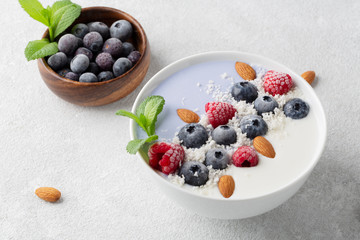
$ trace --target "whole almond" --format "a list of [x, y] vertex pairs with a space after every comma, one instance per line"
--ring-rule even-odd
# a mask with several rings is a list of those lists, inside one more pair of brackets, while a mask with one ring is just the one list
[[254, 148], [261, 154], [269, 158], [274, 158], [276, 154], [274, 149], [271, 143], [265, 138], [261, 136], [258, 136], [254, 138], [253, 143]]
[[301, 76], [302, 77], [310, 84], [312, 84], [312, 83], [314, 80], [316, 75], [314, 71], [306, 71], [308, 72], [304, 72]]
[[37, 189], [36, 188], [35, 194], [40, 198], [46, 201], [51, 202], [55, 202], [60, 199], [61, 195], [61, 192], [58, 190], [54, 188], [50, 187], [41, 187]]
[[254, 69], [249, 65], [245, 63], [241, 62], [236, 62], [235, 67], [236, 70], [239, 75], [245, 80], [254, 80], [256, 77], [256, 73]]
[[199, 122], [200, 118], [196, 113], [190, 110], [186, 109], [177, 109], [177, 113], [181, 120], [182, 119], [184, 122], [189, 123], [195, 123]]
[[229, 175], [224, 175], [219, 179], [218, 186], [220, 192], [225, 198], [229, 198], [233, 193], [235, 189], [235, 183], [233, 177]]

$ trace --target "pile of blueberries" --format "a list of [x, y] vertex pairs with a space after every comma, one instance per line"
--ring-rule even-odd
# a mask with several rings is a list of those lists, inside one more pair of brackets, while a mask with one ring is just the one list
[[126, 20], [118, 20], [112, 24], [110, 28], [104, 22], [92, 22], [87, 24], [81, 23], [75, 25], [71, 30], [71, 32], [61, 36], [58, 42], [58, 46], [59, 52], [49, 57], [47, 60], [48, 65], [61, 76], [75, 81], [86, 82], [90, 83], [95, 82], [101, 82], [109, 80], [119, 76], [127, 72], [139, 60], [141, 56], [140, 52], [136, 50], [132, 43], [128, 42], [133, 33], [132, 25]]
[[[237, 101], [245, 101], [248, 103], [254, 103], [254, 107], [258, 114], [245, 116], [240, 120], [239, 125], [242, 133], [246, 134], [247, 138], [252, 140], [257, 136], [261, 136], [266, 134], [268, 130], [268, 126], [262, 117], [262, 113], [272, 112], [279, 106], [275, 99], [270, 96], [258, 96], [258, 92], [256, 86], [246, 80], [235, 84], [231, 90], [232, 97]], [[185, 183], [195, 186], [199, 186], [203, 185], [207, 182], [209, 173], [207, 166], [211, 165], [213, 169], [226, 169], [230, 161], [230, 157], [224, 148], [215, 148], [210, 150], [206, 153], [204, 163], [196, 161], [188, 161], [181, 165], [178, 176], [184, 176]], [[181, 128], [178, 135], [182, 145], [188, 148], [199, 148], [206, 143], [209, 137], [206, 129], [200, 123], [190, 123]], [[299, 98], [295, 98], [288, 101], [283, 108], [285, 116], [294, 119], [300, 119], [307, 116], [310, 108], [308, 104]], [[235, 129], [227, 125], [220, 125], [211, 132], [211, 137], [217, 144], [222, 145], [229, 146], [237, 141], [237, 134]]]

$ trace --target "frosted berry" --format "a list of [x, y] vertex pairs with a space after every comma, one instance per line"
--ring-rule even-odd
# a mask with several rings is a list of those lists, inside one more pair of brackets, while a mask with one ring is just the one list
[[84, 46], [94, 52], [97, 52], [101, 50], [103, 45], [103, 39], [99, 32], [90, 32], [84, 36], [83, 42]]
[[251, 103], [257, 98], [258, 94], [257, 89], [255, 85], [247, 81], [243, 81], [235, 84], [231, 89], [231, 94], [237, 102], [238, 101], [246, 101], [247, 103]]
[[273, 112], [275, 108], [279, 107], [278, 106], [278, 104], [274, 98], [270, 96], [259, 96], [254, 102], [254, 107], [257, 111], [257, 112], [261, 117], [262, 113], [264, 113]]
[[70, 55], [72, 55], [79, 46], [79, 38], [78, 38], [71, 34], [65, 34], [59, 39], [58, 43], [58, 47], [59, 51], [64, 53], [69, 56]]
[[253, 139], [257, 136], [261, 136], [266, 134], [268, 130], [268, 127], [266, 123], [260, 116], [256, 115], [249, 115], [243, 117], [240, 122], [240, 128], [242, 132], [242, 133], [246, 134], [247, 138]]
[[207, 182], [208, 178], [209, 172], [208, 168], [202, 163], [195, 161], [186, 161], [181, 167], [178, 174], [179, 176], [184, 177], [185, 183], [186, 183], [193, 186], [199, 186], [203, 185]]
[[90, 62], [88, 69], [87, 68], [86, 72], [90, 72], [96, 75], [98, 75], [101, 71], [100, 67], [94, 62]]
[[258, 155], [256, 152], [252, 147], [248, 146], [240, 146], [235, 152], [232, 157], [232, 161], [235, 166], [238, 167], [253, 167], [257, 165], [258, 165], [259, 158], [258, 160]]
[[283, 108], [284, 110], [284, 114], [288, 117], [292, 118], [293, 119], [301, 119], [307, 116], [309, 112], [310, 108], [310, 107], [307, 103], [302, 100], [298, 98], [293, 98], [295, 99], [290, 100], [285, 104]]
[[122, 43], [119, 39], [115, 38], [111, 38], [106, 40], [103, 46], [102, 51], [108, 53], [112, 55], [112, 57], [116, 58], [120, 57], [120, 56], [122, 52]]
[[118, 20], [111, 25], [110, 30], [110, 34], [112, 38], [117, 38], [123, 42], [130, 38], [133, 32], [133, 29], [131, 23], [126, 20]]
[[232, 127], [225, 125], [220, 125], [213, 130], [211, 135], [213, 140], [218, 144], [223, 145], [229, 145], [235, 143], [237, 140], [237, 136], [236, 132]]
[[93, 59], [93, 55], [92, 51], [84, 47], [82, 47], [78, 48], [75, 52], [75, 56], [81, 54], [82, 54], [86, 55], [89, 59], [91, 62]]
[[131, 61], [133, 65], [137, 64], [135, 63], [138, 62], [141, 57], [141, 53], [138, 51], [132, 51], [128, 56], [127, 58]]
[[203, 145], [205, 144], [208, 139], [208, 134], [206, 130], [201, 124], [195, 123], [190, 123], [185, 125], [185, 126], [181, 128], [178, 134], [179, 139], [182, 141], [182, 145], [183, 145], [188, 148], [199, 148]]
[[159, 170], [162, 172], [166, 174], [170, 174], [175, 172], [179, 166], [183, 161], [185, 156], [185, 152], [181, 146], [177, 144], [161, 142], [157, 142], [151, 146], [148, 152], [149, 160], [149, 165], [154, 169]]
[[71, 67], [72, 72], [78, 73], [79, 74], [85, 72], [89, 66], [90, 60], [89, 62], [89, 58], [86, 55], [82, 54], [78, 54], [80, 55], [76, 55], [72, 60], [70, 64], [70, 69]]
[[81, 74], [80, 79], [79, 77], [79, 82], [85, 82], [89, 83], [98, 82], [98, 79], [96, 75], [92, 73], [88, 72]]
[[113, 65], [113, 72], [116, 77], [117, 77], [123, 74], [129, 70], [132, 66], [132, 64], [130, 60], [126, 58], [120, 58], [116, 60], [116, 61]]
[[92, 22], [87, 24], [90, 33], [91, 32], [99, 32], [103, 39], [107, 39], [108, 38], [110, 34], [109, 32], [109, 28], [105, 23], [101, 22]]
[[76, 81], [79, 81], [79, 75], [76, 73], [72, 72], [68, 72], [65, 76], [65, 78]]
[[236, 112], [236, 110], [231, 104], [222, 102], [210, 102], [205, 105], [205, 111], [209, 120], [210, 124], [215, 128], [220, 125], [225, 125], [227, 124], [229, 120], [233, 118]]
[[102, 71], [104, 72], [100, 72], [97, 77], [98, 77], [98, 79], [100, 82], [109, 80], [114, 78], [114, 76], [112, 72], [110, 71]]
[[112, 57], [109, 53], [103, 53], [105, 52], [98, 54], [95, 61], [100, 68], [106, 71], [108, 71], [112, 69], [114, 62], [114, 61]]
[[86, 34], [89, 33], [89, 29], [87, 25], [82, 23], [78, 23], [80, 24], [77, 24], [72, 28], [71, 33], [75, 36], [79, 38], [83, 39]]
[[128, 42], [123, 42], [122, 46], [122, 50], [121, 55], [123, 57], [128, 57], [131, 52], [134, 51], [135, 51], [135, 47], [133, 46], [134, 45]]
[[293, 84], [291, 76], [285, 73], [279, 72], [273, 71], [275, 70], [269, 70], [265, 75], [263, 79], [264, 80], [264, 84], [263, 86], [265, 91], [269, 93], [274, 96], [277, 94], [282, 95], [288, 92], [291, 88]]
[[58, 52], [48, 58], [47, 62], [50, 67], [55, 71], [59, 70], [66, 66], [67, 62], [67, 57], [65, 53], [61, 52]]
[[220, 148], [215, 148], [208, 150], [205, 156], [205, 165], [208, 166], [212, 166], [213, 169], [221, 169], [219, 170], [225, 169], [228, 165], [230, 161], [230, 158], [228, 154], [224, 149]]

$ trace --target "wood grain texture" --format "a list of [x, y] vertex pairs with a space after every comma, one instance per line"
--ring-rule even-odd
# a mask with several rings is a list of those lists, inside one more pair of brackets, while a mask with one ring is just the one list
[[[86, 23], [96, 21], [101, 21], [110, 26], [114, 22], [123, 18], [132, 24], [134, 30], [133, 35], [129, 41], [133, 43], [135, 47], [142, 55], [140, 59], [129, 71], [122, 75], [109, 81], [93, 83], [85, 83], [74, 81], [64, 78], [59, 75], [49, 67], [44, 58], [38, 60], [38, 67], [42, 78], [51, 91], [61, 98], [71, 103], [83, 106], [99, 106], [108, 104], [116, 101], [126, 96], [136, 89], [136, 88], [143, 80], [148, 70], [150, 62], [150, 47], [145, 33], [141, 25], [133, 17], [126, 13], [116, 9], [105, 7], [91, 7], [87, 8], [83, 8], [80, 16], [69, 29], [74, 25], [78, 23]], [[42, 37], [48, 37], [48, 31], [46, 31]]]

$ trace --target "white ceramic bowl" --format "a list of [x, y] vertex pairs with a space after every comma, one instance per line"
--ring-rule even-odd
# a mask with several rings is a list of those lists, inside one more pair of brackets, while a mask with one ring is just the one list
[[[173, 74], [193, 65], [209, 61], [223, 61], [227, 60], [248, 62], [265, 66], [269, 69], [285, 72], [291, 75], [294, 81], [308, 99], [312, 100], [311, 109], [315, 112], [319, 127], [319, 147], [315, 151], [312, 157], [311, 162], [298, 177], [287, 183], [281, 188], [273, 192], [252, 198], [242, 199], [218, 199], [202, 196], [183, 189], [167, 180], [149, 166], [139, 154], [138, 155], [144, 164], [144, 171], [148, 171], [154, 179], [154, 185], [158, 186], [167, 196], [175, 201], [180, 205], [189, 210], [208, 217], [226, 219], [238, 219], [252, 217], [264, 213], [273, 209], [283, 203], [295, 194], [304, 183], [312, 171], [319, 159], [325, 146], [326, 138], [326, 122], [324, 110], [312, 87], [300, 76], [285, 66], [267, 58], [253, 54], [240, 52], [209, 52], [191, 56], [177, 61], [164, 68], [151, 78], [138, 95], [133, 106], [133, 113], [140, 103], [163, 81]], [[134, 121], [130, 121], [130, 133], [131, 139], [135, 139], [136, 135], [137, 127]]]

